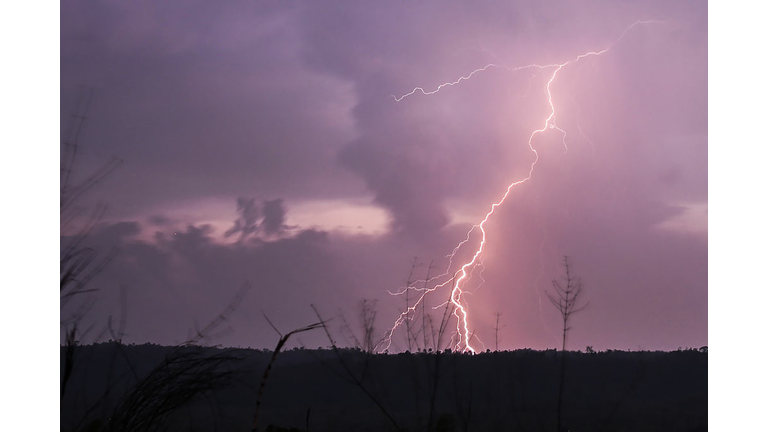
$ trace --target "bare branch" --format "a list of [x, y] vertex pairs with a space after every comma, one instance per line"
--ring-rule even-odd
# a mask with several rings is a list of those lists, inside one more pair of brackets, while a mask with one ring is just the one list
[[292, 335], [309, 331], [322, 327], [325, 327], [325, 322], [322, 321], [295, 329], [283, 336], [279, 330], [270, 322], [268, 318], [264, 315], [265, 318], [276, 332], [281, 335], [281, 336], [273, 352], [272, 356], [262, 377], [257, 396], [252, 431], [257, 431], [259, 411], [265, 386], [272, 367], [281, 349]]
[[246, 281], [236, 293], [233, 299], [222, 312], [218, 315], [201, 330], [196, 331], [195, 336], [184, 342], [180, 345], [193, 345], [197, 344], [201, 341], [210, 337], [211, 333], [229, 319], [229, 316], [235, 311], [242, 300], [251, 287]]

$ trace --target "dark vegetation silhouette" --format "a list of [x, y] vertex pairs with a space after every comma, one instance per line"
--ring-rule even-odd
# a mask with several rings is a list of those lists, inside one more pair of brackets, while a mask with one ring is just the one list
[[[272, 366], [258, 416], [258, 430], [351, 431], [555, 431], [559, 360], [557, 352], [527, 350], [486, 352], [474, 355], [442, 351], [439, 371], [433, 370], [435, 353], [368, 354], [356, 348], [295, 349], [283, 349]], [[606, 351], [591, 354], [569, 351], [569, 383], [564, 392], [563, 424], [573, 431], [707, 430], [707, 354], [694, 349], [671, 352], [640, 352]], [[205, 389], [204, 396], [189, 398], [161, 396], [155, 399], [128, 396], [131, 387], [125, 380], [114, 384], [103, 418], [100, 406], [95, 409], [105, 421], [116, 411], [138, 417], [129, 424], [142, 425], [141, 418], [158, 420], [169, 431], [193, 430], [252, 431], [254, 403], [259, 383], [274, 353], [270, 350], [243, 350], [235, 352], [241, 359], [233, 374], [219, 378], [217, 390]], [[139, 376], [145, 376], [167, 357], [184, 358], [170, 353], [180, 348], [151, 345], [120, 345], [115, 341], [78, 347], [79, 352], [92, 358], [90, 369], [78, 368], [73, 375], [73, 394], [80, 394], [89, 402], [102, 396], [109, 368], [115, 377], [131, 374], [131, 364]], [[431, 375], [437, 372], [442, 376], [434, 396], [433, 423], [429, 426]], [[71, 417], [81, 417], [79, 412], [62, 413], [62, 430], [87, 430], [84, 425], [73, 429]], [[158, 368], [154, 375], [174, 375], [168, 371], [193, 371], [178, 364]], [[225, 349], [188, 347], [192, 350], [202, 350], [205, 356], [226, 355]], [[180, 402], [165, 412], [154, 408], [165, 399]], [[146, 385], [138, 394], [152, 394], [162, 387]], [[415, 365], [425, 379], [414, 381], [410, 372]], [[121, 349], [130, 362], [120, 356], [110, 367], [110, 358]], [[418, 407], [414, 396], [418, 387], [423, 387]], [[88, 375], [88, 387], [78, 387]], [[102, 422], [96, 430], [110, 430]], [[185, 388], [196, 391], [204, 389], [191, 386]], [[123, 405], [125, 409], [115, 410], [114, 405]]]
[[272, 356], [264, 372], [259, 389], [257, 394], [256, 405], [253, 422], [252, 431], [257, 432], [259, 412], [264, 391], [269, 374], [278, 354], [291, 336], [316, 329], [324, 326], [324, 322], [319, 322], [293, 330], [284, 335], [276, 328], [265, 314], [264, 316], [271, 327], [277, 332], [280, 337], [276, 346], [273, 351]]
[[[363, 354], [362, 363], [353, 361], [338, 348], [325, 322], [317, 309], [313, 304], [312, 308], [326, 333], [331, 348], [337, 360], [341, 370], [331, 368], [335, 375], [343, 379], [357, 387], [379, 410], [387, 419], [395, 430], [401, 431], [403, 429], [388, 409], [384, 405], [381, 397], [378, 393], [377, 384], [371, 377], [372, 360], [376, 344], [372, 343], [375, 330], [375, 307], [368, 304], [367, 300], [362, 300], [360, 313], [363, 330], [363, 344], [359, 345], [359, 339], [355, 338], [357, 342], [356, 351]], [[345, 322], [346, 330], [354, 337], [354, 333]], [[361, 366], [356, 367], [357, 363]]]

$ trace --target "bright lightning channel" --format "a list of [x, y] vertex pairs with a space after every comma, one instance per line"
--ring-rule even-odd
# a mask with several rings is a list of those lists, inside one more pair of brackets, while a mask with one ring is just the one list
[[531, 132], [527, 144], [534, 158], [525, 177], [510, 184], [501, 198], [493, 204], [481, 222], [472, 226], [468, 232], [466, 238], [459, 243], [448, 257], [449, 261], [447, 271], [434, 279], [439, 280], [450, 275], [454, 259], [459, 250], [470, 240], [472, 234], [476, 229], [481, 232], [480, 242], [471, 259], [454, 272], [451, 278], [430, 288], [424, 287], [407, 286], [396, 292], [389, 292], [393, 295], [402, 295], [407, 289], [421, 292], [415, 303], [400, 314], [377, 347], [380, 350], [387, 350], [391, 345], [391, 340], [395, 331], [418, 307], [428, 294], [448, 285], [452, 285], [449, 300], [437, 307], [447, 306], [449, 301], [453, 307], [453, 313], [456, 318], [456, 331], [451, 339], [456, 351], [476, 353], [472, 343], [473, 338], [479, 340], [469, 329], [469, 312], [467, 304], [461, 297], [466, 293], [462, 286], [471, 279], [472, 269], [483, 263], [481, 259], [487, 240], [486, 223], [498, 207], [502, 205], [515, 187], [524, 183], [531, 179], [536, 165], [539, 159], [539, 154], [533, 145], [534, 138], [550, 129], [556, 130], [562, 134], [562, 142], [566, 152], [568, 148], [566, 141], [566, 131], [555, 124], [556, 112], [551, 91], [551, 86], [560, 71], [567, 66], [585, 58], [604, 54], [621, 41], [628, 32], [638, 25], [653, 24], [660, 24], [664, 22], [653, 20], [637, 21], [625, 29], [619, 37], [605, 49], [583, 53], [565, 62], [544, 65], [532, 64], [512, 68], [507, 66], [491, 63], [453, 81], [444, 83], [429, 91], [417, 86], [411, 91], [400, 96], [391, 96], [397, 102], [419, 93], [425, 96], [433, 95], [445, 88], [457, 85], [491, 68], [502, 68], [512, 72], [535, 68], [538, 73], [545, 70], [552, 71], [546, 85], [546, 91], [549, 107], [549, 114], [543, 122], [542, 127]]

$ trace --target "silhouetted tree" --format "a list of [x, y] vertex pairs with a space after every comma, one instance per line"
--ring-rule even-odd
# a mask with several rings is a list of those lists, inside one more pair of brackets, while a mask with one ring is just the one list
[[561, 315], [563, 322], [562, 351], [566, 351], [567, 333], [570, 328], [568, 325], [571, 315], [584, 309], [586, 304], [579, 306], [577, 303], [582, 292], [582, 279], [571, 274], [571, 266], [568, 255], [563, 257], [563, 264], [565, 273], [562, 278], [562, 282], [557, 280], [552, 280], [552, 285], [556, 294], [546, 293], [551, 303], [557, 308]]
[[494, 328], [495, 334], [495, 351], [498, 351], [498, 345], [499, 339], [498, 334], [499, 336], [499, 330], [501, 329], [500, 325], [499, 325], [501, 312], [497, 311], [495, 314], [496, 320]]
[[576, 277], [572, 274], [570, 261], [568, 256], [563, 257], [564, 274], [561, 281], [556, 280], [552, 280], [552, 284], [554, 289], [554, 294], [548, 292], [546, 293], [550, 301], [559, 311], [563, 321], [562, 350], [557, 409], [557, 430], [562, 431], [561, 415], [562, 413], [562, 399], [564, 384], [566, 361], [566, 346], [568, 329], [570, 330], [569, 323], [571, 315], [584, 309], [588, 304], [580, 305], [578, 304], [583, 287], [581, 278]]

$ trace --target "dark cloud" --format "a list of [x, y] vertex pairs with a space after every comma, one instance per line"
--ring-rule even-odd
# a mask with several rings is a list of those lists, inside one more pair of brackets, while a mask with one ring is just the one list
[[224, 237], [228, 238], [235, 234], [239, 234], [238, 242], [241, 242], [253, 235], [262, 232], [268, 236], [273, 236], [282, 233], [285, 228], [286, 209], [282, 199], [266, 200], [259, 202], [254, 198], [247, 198], [241, 197], [237, 199], [237, 213], [240, 215], [231, 228], [224, 233]]
[[239, 232], [240, 236], [238, 241], [242, 241], [252, 234], [256, 233], [259, 228], [258, 222], [261, 217], [261, 211], [254, 198], [248, 199], [241, 197], [237, 199], [237, 212], [240, 216], [234, 223], [232, 227], [224, 233], [225, 238], [230, 236]]
[[154, 215], [147, 218], [148, 222], [153, 225], [158, 226], [164, 226], [168, 225], [172, 223], [171, 219], [163, 215]]
[[135, 222], [119, 222], [117, 223], [105, 226], [101, 230], [101, 235], [107, 238], [115, 240], [120, 240], [126, 237], [138, 235], [141, 229], [139, 223]]
[[285, 226], [286, 210], [282, 199], [277, 199], [273, 200], [265, 200], [263, 203], [263, 211], [264, 217], [261, 223], [261, 226], [264, 232], [268, 235], [273, 235], [281, 233]]
[[238, 312], [239, 316], [232, 326], [238, 331], [225, 343], [263, 345], [270, 337], [268, 329], [264, 328], [259, 311], [268, 312], [278, 322], [290, 326], [301, 319], [301, 314], [290, 317], [299, 310], [312, 312], [308, 305], [315, 303], [328, 307], [334, 303], [324, 300], [326, 293], [332, 295], [347, 295], [345, 279], [333, 255], [329, 250], [327, 234], [319, 231], [305, 230], [290, 238], [271, 241], [226, 244], [216, 243], [208, 226], [189, 226], [183, 231], [158, 232], [153, 242], [121, 237], [115, 238], [111, 233], [122, 228], [120, 223], [95, 232], [86, 240], [89, 246], [100, 249], [110, 245], [119, 251], [115, 258], [93, 282], [92, 286], [100, 288], [95, 295], [97, 306], [89, 317], [89, 323], [99, 323], [117, 310], [119, 285], [127, 288], [128, 308], [132, 319], [128, 324], [128, 339], [133, 340], [157, 340], [169, 344], [182, 339], [193, 322], [214, 317], [218, 308], [223, 309], [245, 281], [254, 286]]

